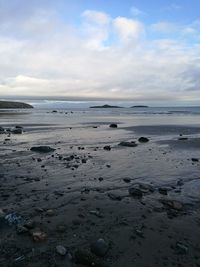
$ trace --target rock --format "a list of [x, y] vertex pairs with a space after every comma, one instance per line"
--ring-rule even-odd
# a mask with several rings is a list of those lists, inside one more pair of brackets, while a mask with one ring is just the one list
[[119, 143], [119, 146], [131, 147], [135, 147], [138, 145], [133, 141], [131, 142], [123, 141]]
[[87, 160], [86, 159], [82, 159], [82, 163], [85, 164], [87, 163]]
[[128, 189], [130, 195], [133, 197], [141, 198], [143, 195], [143, 193], [141, 189], [134, 187], [132, 187]]
[[23, 129], [23, 127], [19, 125], [16, 125], [15, 128], [18, 129]]
[[121, 201], [122, 199], [123, 198], [119, 195], [117, 195], [113, 193], [108, 193], [108, 197], [113, 200]]
[[162, 188], [158, 188], [158, 190], [160, 194], [167, 195], [169, 190], [171, 189], [164, 187], [160, 187]]
[[197, 158], [192, 158], [191, 160], [194, 162], [199, 162], [199, 159]]
[[98, 240], [91, 244], [91, 252], [95, 254], [95, 255], [100, 257], [104, 257], [108, 251], [109, 247], [107, 243], [106, 243], [104, 239], [98, 239]]
[[5, 129], [2, 127], [0, 127], [0, 134], [1, 134], [5, 133]]
[[92, 215], [98, 216], [96, 217], [102, 218], [102, 217], [101, 213], [97, 210], [92, 210], [88, 212]]
[[67, 254], [67, 251], [65, 247], [61, 245], [57, 245], [59, 246], [56, 246], [56, 251], [59, 255], [64, 256]]
[[183, 204], [180, 202], [176, 200], [163, 200], [165, 199], [161, 200], [161, 203], [169, 208], [179, 211], [183, 210]]
[[41, 242], [47, 240], [47, 234], [39, 230], [37, 230], [32, 233], [32, 237], [35, 242]]
[[23, 234], [28, 232], [28, 229], [25, 227], [21, 225], [18, 225], [16, 228], [18, 234]]
[[125, 178], [122, 180], [126, 183], [130, 183], [131, 181], [131, 179], [129, 178]]
[[140, 137], [138, 140], [139, 142], [144, 143], [149, 142], [149, 139], [145, 137]]
[[111, 148], [108, 144], [108, 146], [104, 146], [104, 148], [102, 149], [109, 151], [111, 150]]
[[181, 242], [177, 242], [176, 246], [176, 250], [178, 254], [183, 254], [183, 255], [188, 253], [188, 247], [182, 243]]
[[52, 152], [56, 150], [55, 149], [48, 146], [40, 146], [36, 147], [31, 147], [31, 149], [30, 150], [35, 152], [46, 153]]
[[119, 126], [117, 124], [113, 123], [108, 126], [111, 128], [117, 128]]
[[54, 216], [55, 213], [54, 210], [50, 209], [46, 211], [46, 215], [50, 217], [53, 216]]
[[21, 128], [16, 128], [11, 131], [13, 134], [22, 134], [23, 133], [23, 129]]
[[178, 140], [183, 141], [185, 141], [189, 139], [186, 137], [181, 137], [179, 138], [178, 139]]
[[101, 183], [104, 179], [103, 177], [99, 177], [98, 179]]

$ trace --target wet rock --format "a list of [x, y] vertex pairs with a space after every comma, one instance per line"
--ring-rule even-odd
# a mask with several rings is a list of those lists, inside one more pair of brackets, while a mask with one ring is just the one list
[[43, 232], [40, 230], [36, 230], [32, 232], [32, 237], [35, 242], [40, 242], [48, 240], [47, 239], [47, 234]]
[[129, 178], [125, 178], [122, 180], [126, 183], [130, 183], [131, 181], [131, 179]]
[[109, 151], [111, 150], [111, 148], [108, 144], [108, 146], [104, 146], [104, 148], [102, 149]]
[[23, 128], [16, 128], [12, 130], [12, 133], [15, 134], [22, 134], [23, 132]]
[[144, 143], [149, 142], [149, 139], [145, 137], [140, 137], [138, 140], [139, 142]]
[[18, 129], [23, 129], [23, 127], [19, 125], [16, 125], [15, 128]]
[[159, 193], [163, 195], [167, 195], [169, 190], [171, 189], [166, 187], [161, 187], [159, 188], [158, 189]]
[[57, 245], [59, 246], [56, 246], [56, 251], [59, 255], [64, 256], [67, 254], [67, 251], [65, 247], [61, 245]]
[[18, 225], [16, 228], [17, 233], [19, 234], [23, 234], [28, 232], [28, 229], [25, 227], [21, 225]]
[[178, 254], [183, 254], [184, 255], [188, 253], [188, 246], [187, 246], [180, 242], [177, 242], [176, 246], [176, 250]]
[[191, 160], [194, 162], [199, 162], [199, 159], [197, 158], [192, 158]]
[[35, 152], [46, 153], [52, 152], [56, 150], [55, 149], [48, 146], [39, 146], [35, 147], [31, 147], [31, 149], [30, 150]]
[[178, 139], [178, 140], [183, 141], [185, 141], [189, 139], [186, 137], [181, 137], [179, 138]]
[[183, 209], [183, 204], [180, 202], [176, 200], [161, 200], [161, 203], [169, 208], [179, 211], [182, 211]]
[[54, 216], [55, 214], [54, 210], [50, 209], [46, 211], [46, 215], [50, 217]]
[[101, 183], [104, 179], [103, 177], [99, 177], [98, 179]]
[[143, 194], [142, 190], [136, 187], [132, 187], [128, 189], [129, 193], [129, 195], [132, 195], [130, 196], [140, 198], [144, 195]]
[[143, 183], [141, 183], [138, 185], [140, 189], [142, 192], [143, 193], [153, 193], [155, 190], [153, 186], [149, 184]]
[[106, 243], [104, 239], [101, 238], [91, 244], [91, 252], [95, 254], [95, 255], [100, 257], [104, 257], [108, 251], [109, 247], [107, 243]]
[[123, 198], [119, 195], [117, 195], [113, 193], [108, 193], [108, 197], [113, 200], [121, 201], [122, 199]]
[[0, 127], [0, 134], [1, 134], [5, 133], [5, 129], [2, 127]]
[[81, 163], [82, 162], [84, 164], [88, 163], [87, 162], [87, 160], [86, 159], [82, 159]]
[[97, 210], [92, 210], [88, 212], [92, 215], [96, 215], [94, 216], [101, 218], [103, 217], [101, 213]]
[[135, 147], [138, 145], [133, 141], [131, 142], [123, 141], [119, 143], [119, 146], [131, 147]]
[[111, 128], [117, 128], [119, 126], [117, 124], [113, 123], [108, 126]]

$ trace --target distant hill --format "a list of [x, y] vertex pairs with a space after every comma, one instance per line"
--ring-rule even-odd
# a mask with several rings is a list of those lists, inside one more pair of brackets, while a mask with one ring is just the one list
[[122, 108], [124, 107], [117, 106], [107, 105], [103, 105], [101, 106], [92, 106], [89, 108]]
[[6, 101], [0, 101], [0, 109], [29, 109], [34, 107], [30, 105], [29, 104], [20, 102]]
[[137, 105], [135, 106], [130, 107], [132, 108], [148, 108], [150, 106], [142, 105]]

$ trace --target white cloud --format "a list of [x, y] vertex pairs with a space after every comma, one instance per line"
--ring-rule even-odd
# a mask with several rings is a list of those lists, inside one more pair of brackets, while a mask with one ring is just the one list
[[[32, 96], [95, 97], [143, 100], [170, 100], [174, 99], [181, 100], [187, 98], [200, 100], [199, 78], [200, 74], [200, 46], [186, 43], [182, 38], [182, 31], [186, 26], [181, 27], [178, 39], [163, 39], [149, 40], [145, 34], [148, 29], [141, 21], [123, 17], [112, 17], [105, 13], [96, 11], [86, 10], [81, 17], [81, 22], [79, 26], [69, 25], [61, 20], [54, 11], [43, 11], [41, 9], [28, 16], [13, 21], [3, 18], [4, 29], [0, 28], [0, 96], [16, 95], [20, 96], [27, 95]], [[194, 25], [187, 26], [194, 27]]]
[[170, 33], [175, 32], [179, 30], [179, 25], [178, 25], [174, 23], [163, 21], [156, 23], [151, 25], [151, 29], [156, 32], [166, 33]]
[[114, 29], [118, 35], [122, 42], [127, 43], [134, 41], [137, 41], [142, 36], [144, 32], [144, 28], [142, 23], [136, 20], [130, 19], [123, 17], [117, 17], [117, 18], [113, 20], [113, 23]]
[[132, 6], [131, 9], [131, 14], [134, 16], [138, 16], [146, 14], [141, 10], [134, 6]]

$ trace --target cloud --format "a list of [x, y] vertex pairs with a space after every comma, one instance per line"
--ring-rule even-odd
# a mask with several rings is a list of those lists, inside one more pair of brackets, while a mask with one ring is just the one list
[[[6, 8], [7, 15], [1, 16], [0, 37], [0, 96], [32, 96], [51, 97], [96, 98], [123, 99], [141, 101], [156, 101], [171, 100], [200, 99], [199, 76], [200, 78], [200, 62], [199, 58], [200, 50], [198, 43], [191, 43], [187, 36], [191, 36], [191, 31], [188, 27], [194, 28], [198, 32], [198, 22], [180, 26], [176, 32], [179, 37], [175, 39], [165, 38], [148, 38], [149, 27], [137, 19], [125, 17], [113, 17], [107, 13], [94, 10], [87, 10], [80, 14], [79, 24], [71, 24], [63, 20], [55, 10], [50, 7], [46, 10], [42, 6], [24, 7], [28, 15], [22, 12], [20, 16], [11, 17], [14, 8]], [[166, 30], [169, 25], [154, 26], [157, 30], [162, 29]], [[183, 29], [190, 33], [183, 36]]]
[[138, 16], [146, 14], [141, 10], [134, 6], [132, 6], [131, 9], [131, 13], [132, 15], [137, 17]]

